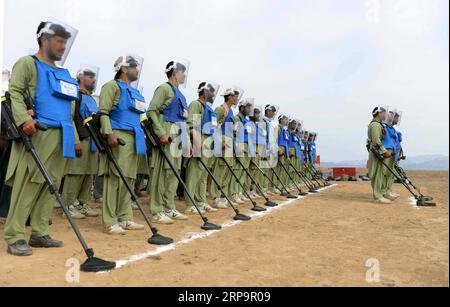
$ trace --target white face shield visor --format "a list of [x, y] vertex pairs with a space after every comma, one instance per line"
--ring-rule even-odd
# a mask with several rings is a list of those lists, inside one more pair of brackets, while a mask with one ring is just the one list
[[396, 113], [397, 113], [397, 110], [394, 108], [390, 108], [386, 113], [386, 117], [384, 123], [390, 126], [393, 126]]
[[186, 88], [188, 80], [190, 65], [190, 61], [185, 59], [179, 59], [171, 61], [171, 65], [170, 65], [166, 68], [165, 72], [168, 73], [172, 71], [175, 76], [176, 79], [179, 86], [179, 88]]
[[401, 111], [397, 110], [396, 115], [395, 113], [394, 121], [393, 125], [396, 126], [400, 126], [402, 121], [403, 113], [403, 111]]
[[251, 116], [255, 118], [255, 120], [259, 120], [258, 121], [262, 118], [263, 114], [263, 107], [260, 105], [255, 105], [253, 109], [253, 114]]
[[381, 114], [381, 120], [383, 123], [386, 119], [386, 115], [389, 108], [389, 106], [385, 105], [378, 105], [380, 106], [376, 106], [372, 114], [373, 116], [377, 116], [377, 114]]
[[138, 89], [142, 72], [142, 70], [144, 62], [144, 58], [136, 55], [126, 54], [124, 54], [117, 59], [114, 65], [114, 70], [116, 73], [118, 72], [124, 67], [128, 69], [135, 68], [137, 69], [137, 76], [132, 73], [127, 71], [128, 76], [127, 77], [132, 80], [131, 81], [130, 86], [131, 86], [136, 89]]
[[205, 97], [207, 103], [212, 107], [216, 99], [220, 89], [220, 85], [218, 83], [211, 81], [206, 81], [204, 85], [199, 88], [198, 91], [199, 94], [203, 92], [203, 94]]
[[247, 116], [252, 116], [254, 115], [255, 99], [253, 98], [243, 98], [239, 103], [239, 109], [244, 108], [249, 111], [247, 115], [246, 113]]
[[266, 105], [264, 109], [264, 116], [267, 118], [272, 121], [272, 120], [276, 119], [279, 112], [280, 108], [278, 105], [268, 104], [270, 105]]
[[64, 66], [68, 56], [74, 43], [78, 33], [78, 30], [66, 24], [55, 19], [56, 18], [49, 17], [46, 22], [45, 26], [37, 33], [37, 39], [44, 37], [48, 39], [56, 38], [61, 40], [61, 47], [54, 56], [59, 59], [54, 63], [60, 67]]
[[286, 121], [287, 125], [289, 122], [289, 116], [285, 115], [286, 114], [282, 114], [278, 116], [278, 122], [281, 127], [282, 125], [282, 121]]
[[234, 110], [234, 113], [237, 108], [238, 104], [241, 100], [245, 92], [245, 90], [244, 90], [238, 86], [233, 86], [233, 87], [226, 89], [224, 93], [221, 95], [222, 97], [231, 96], [236, 97], [236, 104], [232, 106], [233, 112]]
[[[88, 78], [91, 80], [88, 80], [89, 85], [86, 89], [87, 90], [95, 94], [96, 88], [97, 90], [99, 71], [100, 73], [100, 68], [96, 66], [88, 65], [82, 65], [78, 71], [76, 76], [77, 80], [82, 80], [83, 76], [84, 78]], [[92, 88], [89, 88], [89, 86], [92, 86]], [[91, 83], [94, 82], [93, 84]]]

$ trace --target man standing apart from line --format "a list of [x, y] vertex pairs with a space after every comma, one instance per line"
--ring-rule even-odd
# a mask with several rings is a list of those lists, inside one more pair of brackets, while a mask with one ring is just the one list
[[384, 166], [378, 159], [372, 151], [373, 148], [386, 159], [392, 159], [392, 153], [384, 147], [382, 140], [386, 135], [386, 130], [383, 124], [386, 118], [387, 107], [378, 106], [372, 112], [373, 119], [368, 128], [369, 164], [369, 174], [373, 191], [373, 197], [376, 203], [390, 204], [391, 200], [384, 198], [383, 187], [384, 181], [388, 170]]

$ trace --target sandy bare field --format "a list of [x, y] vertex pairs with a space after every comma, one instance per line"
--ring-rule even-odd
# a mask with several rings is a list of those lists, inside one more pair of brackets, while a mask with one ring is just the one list
[[[82, 273], [80, 283], [66, 283], [66, 260], [74, 257], [83, 261], [85, 257], [67, 222], [60, 217], [60, 211], [55, 209], [52, 236], [65, 242], [65, 248], [58, 250], [34, 250], [34, 255], [26, 258], [18, 258], [7, 255], [5, 242], [0, 240], [0, 286], [26, 285], [31, 286], [239, 286], [449, 286], [449, 229], [448, 172], [415, 172], [410, 174], [423, 188], [423, 193], [434, 196], [438, 203], [438, 207], [417, 209], [410, 204], [408, 191], [396, 184], [395, 191], [402, 196], [394, 205], [372, 204], [369, 182], [341, 182], [336, 186], [320, 193], [291, 203], [263, 217], [227, 228], [210, 236], [179, 245], [172, 250], [131, 263], [111, 272], [103, 274]], [[80, 221], [79, 225], [88, 242], [95, 250], [97, 256], [110, 260], [124, 260], [132, 256], [152, 251], [157, 248], [147, 244], [148, 231], [133, 232], [121, 237], [112, 237], [102, 233], [101, 218]], [[159, 227], [161, 234], [172, 236], [178, 242], [191, 234], [200, 232], [201, 221], [198, 216], [192, 215], [189, 221]], [[380, 283], [366, 283], [367, 259], [376, 259], [380, 266]], [[233, 215], [232, 210], [208, 214], [211, 221], [217, 223], [228, 223]], [[251, 211], [248, 203], [240, 208], [245, 213]], [[135, 212], [137, 221], [142, 222], [142, 218]], [[181, 209], [185, 206], [180, 202]]]

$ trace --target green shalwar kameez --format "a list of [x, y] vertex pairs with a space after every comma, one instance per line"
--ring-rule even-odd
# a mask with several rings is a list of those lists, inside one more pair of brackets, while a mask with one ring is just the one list
[[[167, 162], [160, 152], [158, 148], [153, 148], [151, 152], [150, 166], [151, 180], [148, 188], [151, 196], [150, 203], [150, 208], [152, 215], [166, 210], [170, 210], [175, 209], [175, 198], [178, 185], [178, 180]], [[148, 110], [147, 116], [151, 121], [155, 132], [158, 137], [166, 135], [174, 140], [171, 144], [163, 146], [166, 154], [175, 167], [177, 172], [180, 173], [182, 160], [182, 153], [178, 146], [179, 142], [174, 142], [180, 137], [179, 130], [182, 128], [177, 124], [168, 122], [164, 120], [163, 112], [170, 104], [175, 96], [172, 88], [168, 83], [164, 83], [156, 89]]]
[[[241, 154], [237, 156], [247, 171], [249, 170], [252, 158], [250, 153], [249, 144], [241, 143], [236, 140], [237, 151]], [[240, 181], [244, 184], [245, 188], [249, 190], [251, 187], [252, 182], [248, 175], [239, 163], [236, 163], [236, 173], [238, 176]], [[237, 131], [245, 128], [242, 128], [243, 124], [241, 117], [246, 117], [240, 113], [234, 117], [235, 119], [237, 127]], [[244, 192], [240, 186], [238, 188], [238, 192]]]
[[[14, 142], [11, 153], [7, 174], [5, 180], [6, 184], [12, 187], [11, 204], [7, 220], [4, 227], [4, 238], [9, 245], [21, 240], [25, 240], [25, 226], [27, 219], [31, 218], [32, 234], [41, 237], [49, 234], [49, 221], [55, 201], [54, 196], [50, 193], [49, 188], [30, 153], [28, 153], [22, 142]], [[11, 106], [15, 122], [19, 127], [32, 118], [27, 112], [27, 107], [24, 102], [28, 94], [34, 98], [37, 85], [37, 70], [33, 57], [27, 56], [22, 58], [14, 65], [9, 86], [9, 91], [11, 95]], [[45, 131], [39, 131], [30, 138], [39, 156], [57, 185], [61, 182], [68, 160], [63, 158], [62, 149], [62, 129], [49, 129]], [[75, 143], [79, 143], [78, 136], [75, 130]], [[72, 104], [72, 119], [74, 114], [74, 104]]]
[[93, 184], [93, 178], [98, 172], [98, 152], [91, 150], [92, 139], [89, 137], [81, 141], [83, 149], [83, 153], [82, 157], [73, 160], [69, 160], [65, 174], [64, 181], [64, 185], [62, 195], [65, 202], [68, 206], [73, 205], [77, 200], [82, 204], [87, 204], [90, 199], [90, 195]]
[[[103, 191], [103, 222], [105, 227], [110, 227], [120, 222], [133, 221], [132, 200], [130, 195], [113, 164], [108, 159], [106, 155], [102, 153], [99, 160], [99, 176], [104, 176]], [[134, 132], [112, 129], [110, 119], [106, 116], [101, 116], [101, 131], [103, 135], [107, 135], [112, 134], [125, 141], [126, 146], [119, 146], [112, 149], [114, 155], [123, 171], [128, 182], [133, 188], [136, 180], [138, 161], [138, 155], [136, 154], [135, 137]], [[124, 82], [120, 80], [113, 80], [103, 85], [100, 96], [99, 112], [109, 114], [118, 105], [121, 95], [121, 91], [116, 82]]]
[[[231, 172], [226, 165], [222, 158], [216, 158], [213, 164], [213, 174], [223, 189], [227, 196], [230, 196], [237, 193], [238, 189], [236, 181]], [[232, 150], [233, 146], [231, 138], [223, 135], [222, 140], [226, 145], [227, 149], [223, 150], [222, 153], [228, 163], [233, 168], [235, 165], [235, 161], [232, 154], [233, 152]], [[224, 122], [228, 113], [228, 109], [223, 105], [215, 109], [215, 111], [217, 114], [218, 125], [218, 129], [222, 129]], [[222, 194], [215, 184], [211, 184], [211, 196], [214, 198], [222, 198]], [[226, 157], [226, 151], [230, 156]]]
[[[186, 172], [186, 184], [188, 189], [194, 196], [195, 201], [199, 203], [207, 203], [207, 198], [206, 194], [207, 190], [207, 185], [208, 173], [207, 171], [200, 162], [197, 157], [194, 157], [189, 159], [189, 160]], [[204, 103], [199, 100], [195, 100], [189, 106], [189, 110], [187, 124], [191, 131], [197, 135], [197, 137], [201, 137], [202, 146], [206, 146], [207, 144], [212, 145], [212, 138], [202, 134], [199, 129], [204, 113]], [[215, 159], [214, 156], [207, 157], [202, 153], [202, 160], [209, 169], [212, 165]], [[185, 200], [188, 206], [193, 206], [192, 202], [185, 192]], [[210, 151], [212, 146], [207, 146]], [[209, 155], [213, 155], [212, 151]]]
[[[385, 183], [387, 172], [388, 171], [371, 151], [369, 154], [369, 176], [371, 179], [371, 183], [373, 191], [373, 195], [374, 199], [379, 199], [383, 197], [385, 187], [383, 186]], [[385, 131], [380, 121], [375, 120], [370, 123], [368, 130], [368, 137], [371, 142], [371, 146], [377, 150], [381, 155], [387, 152], [381, 141], [385, 132]], [[387, 160], [384, 161], [388, 162]]]

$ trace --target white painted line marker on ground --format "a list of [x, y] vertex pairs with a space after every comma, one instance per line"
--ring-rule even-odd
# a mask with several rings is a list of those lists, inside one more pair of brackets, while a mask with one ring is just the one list
[[[193, 233], [189, 234], [186, 238], [172, 244], [165, 246], [156, 248], [155, 250], [131, 256], [126, 259], [122, 260], [116, 261], [116, 268], [114, 269], [119, 269], [123, 267], [132, 263], [144, 260], [150, 257], [155, 256], [174, 250], [178, 247], [189, 243], [195, 240], [199, 239], [206, 238], [223, 230], [234, 226], [243, 222], [241, 221], [236, 221], [232, 220], [222, 225], [222, 230], [217, 230], [205, 232]], [[280, 204], [276, 207], [267, 208], [267, 211], [261, 212], [252, 212], [246, 215], [251, 216], [252, 220], [260, 218], [267, 215], [272, 212], [280, 209], [292, 203], [313, 195], [311, 193], [307, 196], [300, 197], [297, 199], [289, 200], [284, 202]], [[333, 185], [319, 189], [319, 191], [323, 191], [333, 187], [337, 186], [337, 184], [333, 184]], [[101, 272], [96, 273], [98, 274], [103, 274], [111, 272], [109, 271], [105, 271]]]
[[417, 200], [413, 197], [411, 197], [407, 200], [409, 200], [409, 204], [415, 209], [419, 210], [422, 209], [418, 206], [417, 205]]

